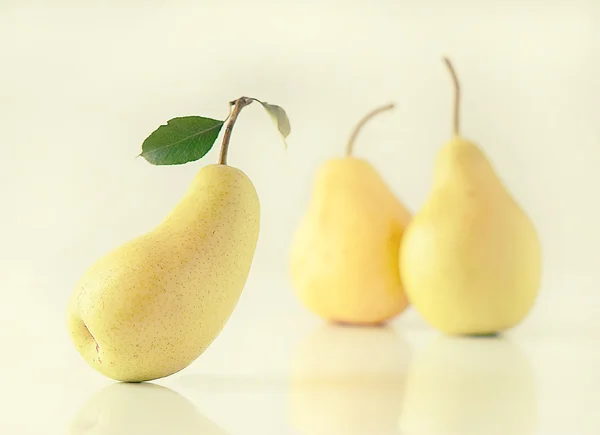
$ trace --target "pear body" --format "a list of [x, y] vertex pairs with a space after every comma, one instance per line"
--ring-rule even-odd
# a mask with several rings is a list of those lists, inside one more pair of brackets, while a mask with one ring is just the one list
[[188, 366], [208, 347], [221, 331], [237, 303], [248, 276], [259, 234], [260, 210], [258, 197], [250, 179], [238, 169], [224, 165], [210, 165], [200, 169], [183, 197], [166, 218], [152, 231], [129, 241], [100, 258], [84, 274], [77, 284], [68, 305], [68, 330], [77, 350], [90, 365], [104, 375], [119, 381], [140, 382], [168, 376]]
[[293, 238], [290, 259], [290, 271], [292, 283], [299, 300], [311, 311], [329, 321], [352, 324], [379, 324], [401, 313], [408, 305], [401, 283], [398, 268], [398, 252], [401, 238], [411, 215], [392, 193], [375, 169], [365, 160], [353, 157], [327, 160], [317, 171], [310, 202]]
[[495, 172], [489, 161], [477, 145], [457, 136], [442, 148], [437, 156], [433, 187], [428, 199], [412, 220], [403, 239], [400, 255], [400, 268], [407, 294], [411, 303], [428, 323], [442, 332], [452, 335], [481, 335], [494, 334], [513, 327], [523, 320], [533, 306], [539, 290], [541, 271], [541, 251], [540, 242], [532, 222], [512, 197]]

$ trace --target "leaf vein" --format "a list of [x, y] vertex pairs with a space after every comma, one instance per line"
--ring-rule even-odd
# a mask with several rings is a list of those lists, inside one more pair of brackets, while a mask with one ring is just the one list
[[143, 155], [147, 155], [154, 152], [161, 151], [165, 149], [170, 148], [180, 143], [188, 140], [205, 133], [215, 129], [218, 127], [222, 127], [224, 123], [223, 121], [219, 121], [219, 123], [202, 131], [196, 132], [188, 136], [166, 145], [152, 149], [142, 153]]

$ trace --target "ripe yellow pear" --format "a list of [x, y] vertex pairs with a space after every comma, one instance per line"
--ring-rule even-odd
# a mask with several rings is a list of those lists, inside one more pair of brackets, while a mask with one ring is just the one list
[[435, 165], [433, 186], [427, 201], [414, 217], [407, 229], [401, 245], [399, 266], [409, 301], [429, 324], [446, 334], [483, 335], [499, 333], [520, 323], [533, 306], [539, 290], [541, 270], [541, 251], [539, 239], [532, 222], [513, 198], [478, 145], [460, 136], [458, 126], [459, 85], [450, 61], [446, 61], [455, 82], [455, 135], [439, 152]]
[[329, 321], [352, 324], [379, 324], [401, 313], [408, 304], [401, 282], [397, 265], [400, 241], [411, 216], [371, 164], [363, 159], [352, 156], [352, 148], [359, 129], [373, 116], [394, 106], [389, 105], [370, 112], [357, 126], [348, 144], [347, 157], [329, 159], [318, 170], [314, 183], [311, 201], [293, 237], [290, 258], [290, 273], [294, 289], [299, 299], [309, 310]]
[[68, 329], [78, 351], [89, 364], [101, 373], [116, 380], [137, 382], [164, 377], [183, 369], [198, 357], [220, 333], [236, 304], [247, 279], [258, 238], [260, 215], [259, 201], [252, 182], [241, 170], [225, 165], [209, 165], [200, 169], [184, 196], [164, 221], [153, 230], [126, 243], [102, 257], [89, 268], [77, 284], [68, 305]]
[[204, 352], [221, 331], [235, 307], [248, 277], [259, 234], [260, 208], [258, 196], [251, 180], [240, 170], [225, 164], [231, 129], [240, 110], [253, 100], [244, 97], [236, 101], [223, 141], [219, 163], [201, 168], [180, 201], [159, 225], [149, 232], [133, 239], [103, 256], [87, 270], [77, 284], [68, 304], [67, 326], [72, 340], [80, 354], [91, 366], [104, 375], [118, 381], [139, 382], [161, 378], [182, 370]]

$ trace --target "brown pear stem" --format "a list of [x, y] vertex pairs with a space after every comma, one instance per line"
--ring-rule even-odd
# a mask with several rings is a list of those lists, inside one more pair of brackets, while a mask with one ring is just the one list
[[460, 104], [460, 86], [457, 74], [450, 60], [446, 57], [444, 57], [444, 61], [451, 75], [453, 81], [454, 89], [454, 100], [453, 123], [453, 130], [455, 136], [459, 136], [460, 118], [459, 114]]
[[394, 108], [394, 104], [392, 103], [379, 107], [366, 114], [358, 123], [355, 127], [353, 131], [347, 144], [346, 151], [346, 156], [352, 156], [353, 152], [355, 141], [364, 125], [374, 117], [380, 113], [390, 110]]
[[241, 110], [246, 106], [252, 103], [253, 99], [246, 97], [242, 97], [238, 99], [230, 102], [230, 106], [233, 106], [228, 123], [226, 127], [220, 151], [219, 159], [218, 164], [227, 165], [227, 157], [231, 135], [232, 133], [233, 127]]

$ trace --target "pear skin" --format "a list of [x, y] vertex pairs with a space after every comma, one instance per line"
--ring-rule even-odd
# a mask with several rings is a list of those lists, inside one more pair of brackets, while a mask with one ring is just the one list
[[126, 243], [103, 256], [88, 269], [77, 284], [68, 304], [68, 331], [79, 353], [94, 369], [106, 376], [119, 381], [138, 382], [161, 378], [182, 370], [204, 352], [221, 331], [236, 305], [248, 276], [257, 242], [260, 223], [259, 199], [251, 180], [240, 170], [223, 164], [206, 166], [200, 169], [182, 199], [155, 229]]
[[532, 309], [539, 290], [541, 278], [541, 248], [539, 238], [532, 222], [504, 185], [487, 157], [477, 144], [458, 135], [458, 118], [455, 118], [455, 136], [440, 151], [436, 159], [433, 185], [428, 199], [409, 224], [401, 244], [399, 266], [408, 299], [425, 320], [435, 328], [449, 335], [485, 335], [499, 333], [520, 323]]
[[400, 242], [411, 215], [392, 192], [372, 165], [363, 159], [348, 155], [342, 158], [333, 158], [327, 161], [318, 169], [313, 186], [312, 198], [293, 238], [290, 259], [290, 273], [294, 289], [301, 303], [315, 314], [329, 321], [350, 324], [370, 325], [383, 323], [405, 310], [408, 304], [401, 282], [398, 267], [398, 258]]

